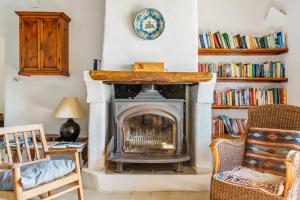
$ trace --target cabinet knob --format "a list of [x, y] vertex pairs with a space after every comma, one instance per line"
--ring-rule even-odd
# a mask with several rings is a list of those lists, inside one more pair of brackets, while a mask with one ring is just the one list
[[40, 49], [41, 51], [44, 50], [44, 46], [42, 42], [40, 45]]

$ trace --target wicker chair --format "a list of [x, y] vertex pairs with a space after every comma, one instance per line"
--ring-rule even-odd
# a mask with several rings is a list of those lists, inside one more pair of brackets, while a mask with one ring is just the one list
[[[214, 167], [211, 185], [211, 200], [300, 200], [300, 152], [294, 151], [288, 155], [285, 162], [286, 166], [286, 182], [283, 196], [277, 196], [266, 193], [260, 190], [252, 189], [228, 183], [222, 182], [214, 178], [215, 174], [226, 171], [231, 170], [236, 167], [242, 165], [246, 138], [238, 141], [232, 141], [224, 139], [215, 140], [211, 145], [214, 161]], [[250, 127], [269, 128], [292, 130], [300, 130], [300, 107], [285, 105], [268, 105], [266, 106], [251, 108], [249, 111], [249, 115], [247, 127], [247, 132]]]

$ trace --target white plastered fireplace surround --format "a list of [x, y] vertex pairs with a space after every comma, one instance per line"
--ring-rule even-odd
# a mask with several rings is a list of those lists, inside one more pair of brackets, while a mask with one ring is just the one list
[[[197, 72], [198, 58], [197, 54], [198, 46], [198, 13], [197, 0], [150, 0], [106, 0], [105, 23], [102, 62], [102, 70], [131, 70], [132, 62], [141, 61], [164, 62], [168, 71], [191, 72]], [[193, 175], [133, 174], [106, 174], [105, 170], [107, 162], [107, 148], [111, 135], [109, 122], [110, 116], [110, 102], [114, 95], [113, 87], [102, 82], [93, 80], [87, 70], [84, 74], [84, 78], [87, 88], [87, 101], [89, 104], [89, 131], [88, 168], [83, 168], [83, 183], [85, 187], [98, 191], [113, 192], [146, 191], [200, 191], [209, 190], [212, 165], [211, 154], [209, 148], [211, 141], [211, 129], [213, 93], [216, 82], [215, 75], [212, 81], [200, 83], [190, 87], [188, 91], [188, 110], [186, 118], [189, 125], [187, 129], [190, 143], [189, 153], [191, 157], [192, 164], [197, 174]], [[133, 19], [136, 13], [143, 8], [156, 8], [163, 14], [166, 21], [166, 28], [161, 37], [153, 41], [145, 41], [136, 36], [132, 27]]]

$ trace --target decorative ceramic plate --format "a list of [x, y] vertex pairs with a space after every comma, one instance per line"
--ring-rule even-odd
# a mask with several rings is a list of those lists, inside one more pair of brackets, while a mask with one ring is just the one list
[[161, 13], [157, 10], [152, 8], [146, 8], [139, 12], [136, 16], [134, 22], [134, 28], [137, 35], [141, 38], [147, 40], [152, 40], [156, 39], [163, 33], [165, 26], [165, 22], [164, 18]]

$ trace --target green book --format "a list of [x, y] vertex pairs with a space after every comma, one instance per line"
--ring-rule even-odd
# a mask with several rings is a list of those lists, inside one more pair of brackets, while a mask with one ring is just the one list
[[221, 48], [225, 48], [225, 45], [222, 37], [221, 36], [220, 32], [217, 32], [217, 34], [221, 47]]
[[228, 33], [223, 33], [223, 35], [222, 35], [226, 44], [229, 49], [231, 49], [230, 40], [229, 42], [229, 37]]

